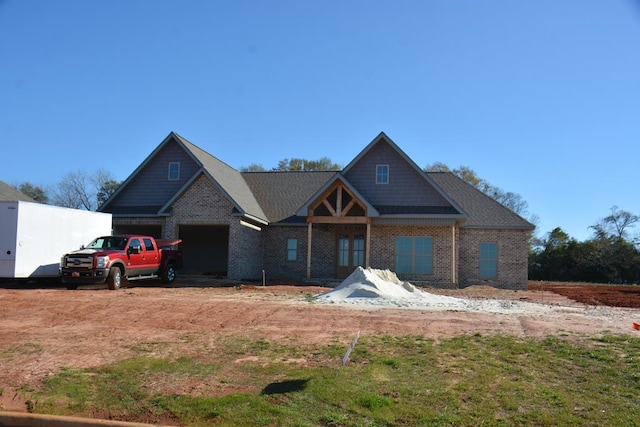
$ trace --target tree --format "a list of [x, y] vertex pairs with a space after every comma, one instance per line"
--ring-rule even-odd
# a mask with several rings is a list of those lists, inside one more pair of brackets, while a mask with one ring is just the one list
[[445, 163], [439, 162], [434, 162], [434, 163], [426, 165], [424, 169], [425, 172], [451, 172], [450, 168]]
[[17, 190], [30, 197], [35, 201], [42, 204], [48, 204], [49, 198], [46, 192], [42, 187], [36, 186], [29, 182], [24, 182], [15, 187]]
[[596, 237], [603, 236], [614, 236], [626, 240], [629, 228], [633, 228], [640, 220], [640, 216], [629, 213], [631, 212], [620, 210], [615, 204], [611, 209], [611, 214], [601, 220], [599, 223], [592, 226], [591, 227], [595, 232]]
[[240, 168], [240, 172], [264, 172], [267, 170], [266, 169], [263, 165], [255, 163], [252, 163], [251, 165], [243, 167]]
[[278, 162], [278, 166], [272, 170], [279, 171], [323, 171], [340, 170], [342, 169], [341, 165], [332, 162], [330, 158], [326, 157], [323, 157], [318, 160], [310, 160], [299, 158], [286, 158]]
[[574, 258], [577, 242], [559, 227], [546, 234], [546, 238], [542, 239], [541, 244], [542, 250], [532, 254], [530, 261], [529, 277], [534, 280], [561, 280], [566, 281], [571, 279], [573, 272]]
[[529, 263], [529, 278], [534, 279], [624, 284], [629, 283], [638, 283], [640, 279], [640, 251], [634, 242], [626, 238], [629, 228], [634, 226], [640, 220], [637, 215], [633, 215], [614, 206], [611, 210], [611, 214], [590, 227], [594, 230], [594, 237], [584, 242], [578, 242], [571, 238], [559, 228], [553, 229], [541, 243], [538, 247], [530, 252]]
[[103, 202], [119, 185], [110, 172], [103, 169], [98, 169], [92, 176], [84, 171], [77, 171], [68, 173], [58, 184], [54, 192], [54, 204], [60, 206], [68, 207], [78, 209], [95, 210], [99, 207], [101, 199]]
[[97, 201], [97, 206], [100, 207], [105, 201], [109, 199], [114, 192], [120, 187], [121, 183], [114, 180], [109, 180], [104, 182], [103, 182], [99, 190], [96, 195]]

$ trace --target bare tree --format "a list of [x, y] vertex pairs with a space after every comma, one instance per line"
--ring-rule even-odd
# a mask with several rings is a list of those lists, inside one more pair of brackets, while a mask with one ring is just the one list
[[116, 182], [112, 174], [104, 169], [99, 169], [90, 176], [87, 172], [81, 170], [68, 173], [63, 178], [57, 185], [54, 191], [54, 205], [87, 210], [96, 210], [101, 202], [105, 201], [105, 190], [114, 186], [108, 183], [111, 181]]
[[627, 211], [621, 210], [616, 205], [611, 208], [611, 214], [602, 219], [599, 223], [592, 226], [590, 228], [594, 229], [594, 233], [598, 236], [602, 237], [608, 235], [614, 236], [618, 238], [626, 240], [629, 228], [633, 228], [640, 220], [640, 216], [631, 213]]

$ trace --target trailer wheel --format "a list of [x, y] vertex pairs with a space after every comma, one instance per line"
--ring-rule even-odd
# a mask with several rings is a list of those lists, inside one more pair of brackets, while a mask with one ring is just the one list
[[115, 290], [120, 289], [122, 280], [122, 273], [119, 267], [111, 267], [107, 279], [108, 288], [111, 290]]
[[167, 265], [162, 274], [162, 279], [165, 283], [169, 284], [173, 282], [175, 280], [176, 276], [176, 270], [174, 264], [169, 264]]

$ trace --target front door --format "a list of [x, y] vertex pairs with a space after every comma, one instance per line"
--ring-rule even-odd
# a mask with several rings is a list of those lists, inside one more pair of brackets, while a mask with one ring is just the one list
[[360, 266], [364, 266], [365, 258], [365, 233], [356, 231], [342, 231], [337, 233], [336, 268], [336, 278], [345, 278], [353, 272], [356, 267]]

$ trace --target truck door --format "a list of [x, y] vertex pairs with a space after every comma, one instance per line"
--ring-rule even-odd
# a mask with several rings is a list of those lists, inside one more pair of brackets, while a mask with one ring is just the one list
[[144, 247], [141, 243], [140, 238], [131, 238], [126, 249], [127, 259], [127, 268], [129, 276], [133, 276], [143, 274], [145, 273], [145, 256]]
[[143, 238], [145, 259], [144, 260], [145, 264], [146, 274], [155, 274], [158, 270], [159, 265], [161, 261], [159, 251], [154, 242], [154, 240], [149, 237]]

